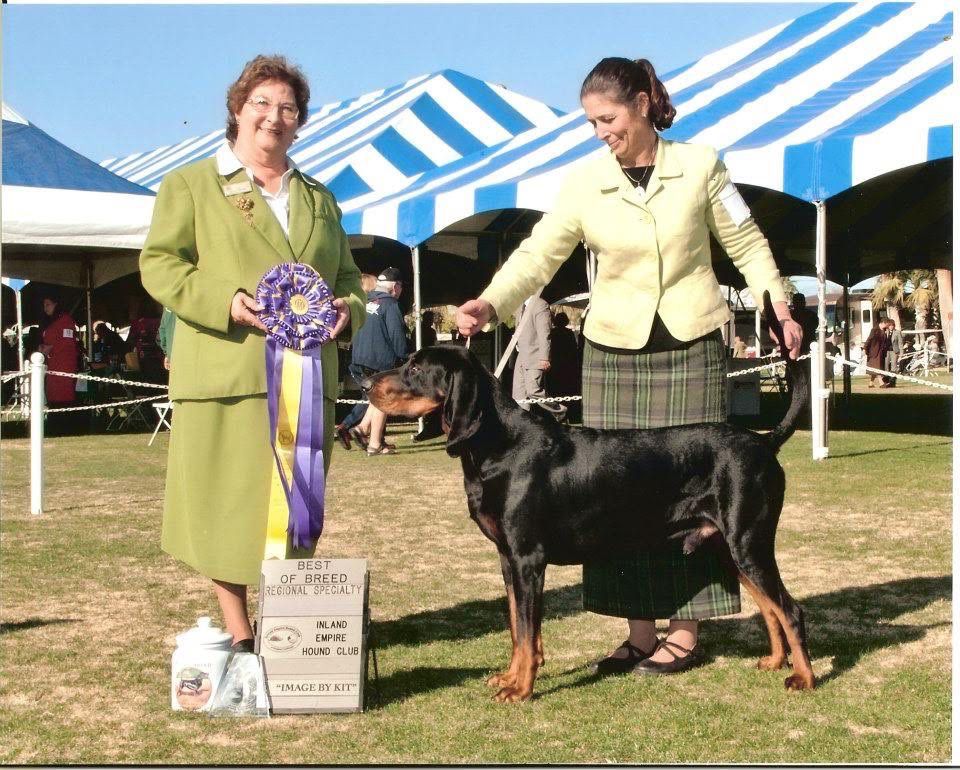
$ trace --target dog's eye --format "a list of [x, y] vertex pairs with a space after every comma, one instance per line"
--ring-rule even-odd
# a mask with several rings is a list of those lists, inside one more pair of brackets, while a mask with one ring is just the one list
[[416, 374], [420, 372], [420, 368], [419, 367], [415, 365], [411, 365], [409, 368], [409, 372], [413, 374]]

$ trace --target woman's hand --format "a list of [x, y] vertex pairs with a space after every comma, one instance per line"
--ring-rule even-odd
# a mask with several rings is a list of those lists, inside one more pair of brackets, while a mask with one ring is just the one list
[[[803, 330], [799, 323], [794, 320], [790, 314], [789, 307], [786, 302], [775, 302], [772, 306], [783, 331], [784, 338], [782, 344], [787, 348], [790, 359], [795, 361], [798, 357], [803, 336]], [[774, 335], [772, 324], [768, 333], [772, 341], [779, 344], [781, 341]]]
[[337, 312], [337, 319], [331, 334], [330, 340], [336, 339], [343, 330], [350, 322], [350, 311], [347, 302], [342, 298], [335, 298], [332, 303]]
[[789, 356], [793, 361], [798, 358], [803, 336], [802, 326], [791, 318], [781, 320], [784, 336], [784, 344], [787, 348], [789, 352]]
[[460, 334], [466, 337], [471, 337], [482, 329], [495, 315], [493, 306], [485, 300], [479, 299], [474, 299], [466, 302], [457, 309], [456, 316], [456, 323]]
[[251, 327], [267, 332], [267, 329], [256, 314], [264, 308], [257, 303], [254, 298], [242, 291], [238, 291], [234, 296], [231, 304], [230, 313], [231, 319], [235, 325]]

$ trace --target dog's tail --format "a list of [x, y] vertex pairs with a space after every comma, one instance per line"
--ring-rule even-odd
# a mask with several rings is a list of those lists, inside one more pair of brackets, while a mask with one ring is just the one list
[[[784, 343], [783, 329], [773, 309], [769, 293], [763, 292], [764, 311], [771, 330], [778, 340], [782, 360], [784, 361], [791, 400], [783, 420], [767, 434], [766, 438], [775, 452], [792, 436], [796, 429], [800, 416], [807, 405], [810, 395], [810, 383], [809, 368], [802, 363], [791, 359]], [[804, 339], [800, 353], [809, 348], [809, 341]]]

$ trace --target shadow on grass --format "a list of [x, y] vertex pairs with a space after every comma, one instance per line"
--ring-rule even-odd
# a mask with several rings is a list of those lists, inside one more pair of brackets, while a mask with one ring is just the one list
[[[806, 597], [801, 602], [804, 609], [811, 656], [816, 658], [832, 657], [832, 670], [819, 678], [820, 683], [828, 682], [854, 667], [860, 658], [874, 651], [922, 639], [929, 630], [945, 624], [901, 624], [890, 622], [894, 618], [921, 610], [935, 601], [951, 599], [952, 579], [948, 576], [918, 577], [847, 588]], [[507, 633], [506, 598], [473, 601], [376, 624], [377, 648], [381, 654], [394, 646], [429, 644], [433, 642], [469, 640], [492, 633]], [[726, 618], [704, 621], [702, 631], [710, 655], [737, 658], [758, 658], [769, 653], [767, 635], [759, 613], [746, 618]], [[464, 669], [462, 677], [453, 673], [461, 670], [421, 668], [394, 674], [381, 681], [385, 700], [389, 702], [460, 682], [478, 675], [492, 672], [494, 667], [506, 662], [498, 657], [489, 670]], [[581, 584], [544, 591], [544, 620], [558, 619], [582, 613]], [[588, 669], [589, 660], [584, 660], [583, 665], [564, 671], [549, 671], [552, 680], [576, 673], [577, 680], [538, 690], [542, 694], [596, 683], [597, 679]], [[401, 694], [393, 689], [395, 681], [402, 684]], [[549, 658], [549, 635], [544, 641]]]
[[[842, 394], [837, 394], [830, 400], [830, 429], [937, 435], [952, 435], [952, 393], [938, 390], [923, 394], [913, 393], [899, 393], [883, 390], [878, 394], [852, 393], [848, 402]], [[781, 420], [787, 407], [787, 400], [781, 393], [760, 393], [760, 415], [740, 415], [729, 417], [731, 423], [757, 431], [769, 430]], [[804, 430], [809, 430], [809, 414], [804, 414], [797, 425]]]
[[365, 695], [367, 707], [382, 708], [393, 703], [399, 703], [410, 697], [435, 690], [458, 686], [469, 680], [484, 678], [490, 674], [490, 670], [475, 668], [443, 668], [421, 667], [397, 671], [387, 676], [381, 676], [378, 683], [374, 677], [370, 666]]
[[950, 441], [944, 441], [935, 443], [915, 445], [907, 447], [902, 447], [882, 448], [856, 452], [831, 452], [830, 456], [832, 459], [841, 458], [849, 458], [880, 453], [909, 451], [915, 449], [923, 449], [941, 446], [949, 446], [953, 443]]
[[35, 628], [45, 627], [45, 626], [80, 622], [80, 619], [70, 618], [57, 618], [49, 619], [33, 618], [24, 621], [14, 622], [11, 623], [5, 622], [0, 623], [0, 636], [10, 634]]

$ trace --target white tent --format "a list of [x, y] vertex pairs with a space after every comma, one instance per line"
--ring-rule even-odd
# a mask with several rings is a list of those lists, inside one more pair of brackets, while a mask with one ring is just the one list
[[41, 281], [90, 289], [137, 270], [137, 256], [149, 227], [154, 197], [152, 192], [115, 175], [57, 141], [4, 104], [3, 108], [2, 265], [3, 276]]

